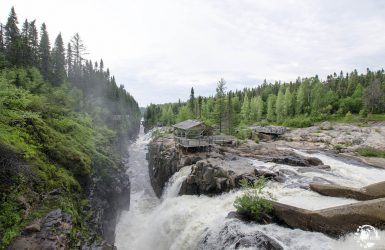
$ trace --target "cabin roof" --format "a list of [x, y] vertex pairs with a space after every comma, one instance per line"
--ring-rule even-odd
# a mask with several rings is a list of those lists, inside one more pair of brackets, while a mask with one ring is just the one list
[[196, 120], [189, 119], [182, 122], [178, 123], [174, 125], [173, 126], [173, 127], [179, 129], [186, 130], [202, 125], [204, 125], [204, 123], [200, 121]]

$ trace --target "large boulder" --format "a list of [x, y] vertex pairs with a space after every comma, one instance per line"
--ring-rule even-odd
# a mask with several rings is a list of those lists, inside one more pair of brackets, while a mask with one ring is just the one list
[[320, 159], [313, 157], [307, 157], [301, 156], [297, 154], [291, 154], [293, 155], [281, 156], [280, 156], [265, 158], [265, 161], [270, 162], [287, 165], [294, 166], [304, 166], [302, 167], [314, 166], [323, 165], [323, 163]]
[[361, 188], [356, 188], [341, 186], [340, 185], [326, 184], [312, 183], [309, 185], [310, 189], [323, 195], [329, 196], [338, 197], [352, 198], [358, 200], [370, 200], [380, 198], [385, 198], [385, 181], [366, 186]]
[[244, 228], [245, 224], [237, 220], [226, 220], [221, 227], [210, 229], [207, 232], [204, 236], [203, 240], [199, 243], [197, 249], [201, 250], [208, 249], [212, 250], [233, 249], [249, 249], [272, 250], [281, 250], [285, 248], [281, 245], [278, 241], [272, 237], [258, 230], [251, 231]]
[[339, 236], [343, 234], [356, 231], [359, 226], [364, 225], [370, 225], [381, 229], [385, 228], [385, 198], [359, 202], [351, 204], [318, 210], [308, 210], [276, 202], [273, 202], [273, 214], [275, 218], [291, 227], [309, 231], [315, 231], [327, 234], [333, 236]]

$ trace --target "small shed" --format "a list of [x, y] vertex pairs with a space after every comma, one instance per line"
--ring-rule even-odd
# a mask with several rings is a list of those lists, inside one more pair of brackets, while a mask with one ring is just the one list
[[175, 140], [178, 145], [186, 148], [197, 147], [206, 147], [212, 145], [212, 134], [213, 128], [200, 121], [190, 119], [173, 125], [174, 131], [174, 136]]

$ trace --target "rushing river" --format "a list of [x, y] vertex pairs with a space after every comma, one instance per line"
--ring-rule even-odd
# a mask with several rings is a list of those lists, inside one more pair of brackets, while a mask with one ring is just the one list
[[[190, 168], [186, 167], [177, 172], [170, 180], [165, 189], [161, 199], [157, 198], [152, 188], [148, 171], [148, 164], [146, 160], [147, 146], [150, 139], [149, 134], [144, 134], [142, 129], [139, 138], [129, 147], [129, 173], [131, 184], [131, 193], [130, 210], [122, 213], [116, 228], [116, 245], [119, 250], [186, 250], [202, 248], [199, 244], [206, 233], [210, 231], [210, 236], [206, 238], [206, 249], [235, 249], [224, 240], [224, 236], [219, 234], [225, 223], [231, 220], [236, 224], [237, 228], [246, 234], [260, 231], [272, 237], [286, 249], [364, 249], [358, 242], [358, 238], [353, 233], [337, 240], [320, 233], [303, 231], [298, 229], [290, 229], [273, 224], [267, 225], [247, 224], [231, 219], [225, 219], [228, 213], [234, 211], [233, 202], [243, 191], [235, 191], [212, 197], [202, 196], [177, 196], [181, 184], [190, 172]], [[305, 184], [317, 178], [321, 178], [349, 186], [361, 186], [385, 180], [385, 170], [357, 166], [343, 162], [322, 154], [312, 154], [331, 167], [331, 171], [311, 172], [301, 172], [298, 168], [277, 164], [260, 162], [256, 160], [252, 161], [256, 167], [272, 170], [285, 169], [291, 170], [294, 174], [291, 182], [279, 183], [269, 183], [267, 188], [276, 198], [280, 202], [308, 209], [317, 209], [356, 202], [355, 200], [322, 196], [314, 192], [300, 188], [298, 184]], [[377, 245], [367, 249], [385, 249], [385, 231], [378, 231], [379, 240]], [[308, 155], [305, 153], [297, 151], [297, 153]], [[378, 244], [384, 246], [379, 248]]]

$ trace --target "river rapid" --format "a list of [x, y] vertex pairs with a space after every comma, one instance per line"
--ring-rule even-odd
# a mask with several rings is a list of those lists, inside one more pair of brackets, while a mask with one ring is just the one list
[[[246, 224], [235, 219], [225, 219], [228, 213], [235, 210], [233, 204], [236, 197], [242, 194], [241, 189], [213, 197], [184, 195], [178, 196], [179, 189], [183, 181], [190, 172], [190, 167], [185, 167], [178, 172], [174, 174], [165, 188], [161, 199], [157, 198], [151, 186], [146, 157], [150, 134], [144, 134], [142, 128], [138, 139], [130, 146], [129, 151], [128, 173], [131, 181], [131, 195], [129, 211], [123, 211], [116, 227], [116, 235], [115, 244], [119, 250], [169, 250], [212, 249], [234, 249], [234, 246], [226, 241], [226, 235], [222, 235], [221, 230], [226, 223], [231, 222], [241, 232], [247, 234], [255, 232], [262, 232], [279, 242], [286, 249], [366, 249], [360, 243], [359, 237], [353, 233], [339, 239], [334, 239], [320, 233], [287, 228], [275, 224], [263, 225], [251, 223]], [[280, 202], [308, 209], [318, 209], [357, 202], [351, 199], [326, 197], [311, 191], [300, 188], [299, 185], [308, 183], [316, 178], [321, 178], [348, 186], [362, 186], [385, 180], [385, 170], [362, 167], [346, 163], [323, 154], [319, 153], [310, 155], [320, 159], [327, 165], [331, 165], [331, 171], [319, 172], [307, 172], [303, 173], [294, 167], [271, 163], [266, 163], [255, 160], [251, 160], [256, 168], [265, 168], [270, 170], [287, 169], [294, 172], [294, 178], [284, 183], [269, 183], [267, 188], [274, 196]], [[367, 249], [385, 249], [385, 231], [378, 231], [379, 242]], [[296, 153], [311, 156], [298, 150]], [[201, 244], [204, 237], [205, 243]]]

